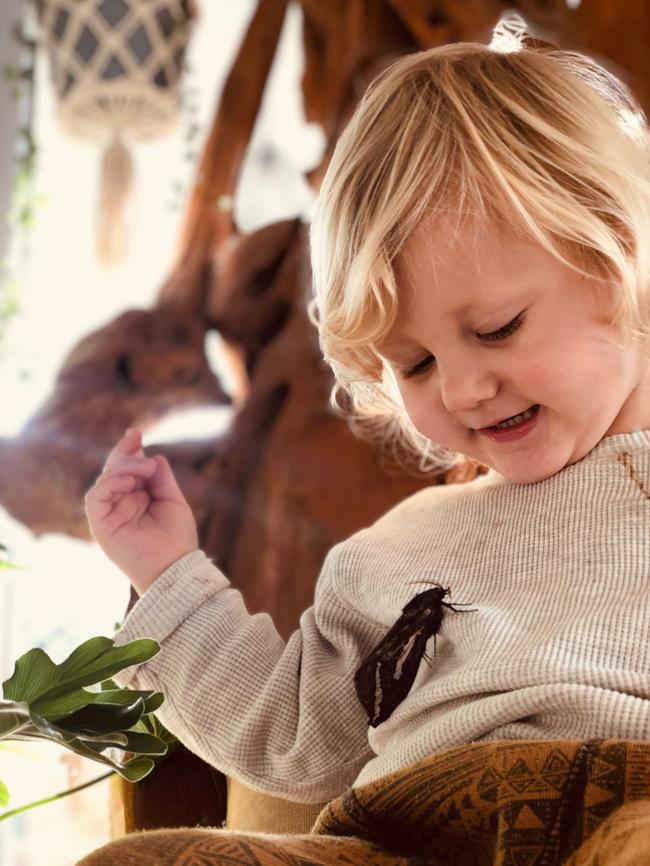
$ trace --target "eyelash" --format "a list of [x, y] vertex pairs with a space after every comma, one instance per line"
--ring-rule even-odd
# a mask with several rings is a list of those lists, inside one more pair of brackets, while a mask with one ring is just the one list
[[[501, 328], [496, 331], [484, 334], [477, 334], [478, 338], [488, 341], [500, 341], [505, 339], [517, 330], [520, 326], [523, 320], [524, 312], [520, 312], [516, 317]], [[406, 379], [414, 377], [421, 373], [426, 371], [435, 360], [432, 355], [428, 355], [410, 368], [402, 371], [402, 377]]]

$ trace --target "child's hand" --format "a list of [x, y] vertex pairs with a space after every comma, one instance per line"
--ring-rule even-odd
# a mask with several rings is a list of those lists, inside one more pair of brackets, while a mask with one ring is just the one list
[[129, 430], [109, 454], [103, 472], [86, 496], [86, 511], [92, 536], [108, 556], [129, 578], [141, 596], [165, 569], [180, 557], [198, 547], [197, 531], [193, 515], [177, 484], [167, 460], [161, 456], [146, 458], [142, 450], [140, 433], [136, 430]]

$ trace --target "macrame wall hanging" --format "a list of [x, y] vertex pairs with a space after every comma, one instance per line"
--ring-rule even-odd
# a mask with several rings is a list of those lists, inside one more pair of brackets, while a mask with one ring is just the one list
[[196, 12], [193, 0], [42, 0], [39, 6], [58, 104], [58, 117], [69, 134], [90, 139], [103, 145], [97, 237], [98, 257], [103, 264], [115, 264], [123, 259], [127, 247], [125, 209], [133, 184], [133, 162], [128, 146], [129, 140], [154, 138], [170, 130], [178, 120], [180, 97], [180, 81], [191, 24]]

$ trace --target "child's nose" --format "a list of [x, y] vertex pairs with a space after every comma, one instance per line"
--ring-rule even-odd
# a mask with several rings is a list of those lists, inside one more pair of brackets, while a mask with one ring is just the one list
[[441, 391], [441, 399], [446, 409], [453, 413], [472, 410], [482, 403], [496, 396], [499, 387], [498, 378], [494, 372], [469, 364], [456, 365], [445, 369], [438, 363], [438, 374]]

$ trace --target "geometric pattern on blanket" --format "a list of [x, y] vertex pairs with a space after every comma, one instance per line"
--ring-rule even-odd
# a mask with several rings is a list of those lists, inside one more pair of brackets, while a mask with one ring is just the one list
[[138, 832], [116, 840], [85, 857], [77, 866], [606, 866], [650, 866], [650, 743], [612, 740], [583, 741], [499, 741], [481, 742], [452, 748], [370, 783], [351, 789], [325, 806], [309, 835], [245, 833], [220, 829], [184, 828]]
[[650, 798], [650, 743], [613, 740], [582, 741], [487, 741], [451, 748], [375, 782], [352, 789], [323, 809], [312, 832], [354, 836], [366, 839], [399, 856], [418, 856], [457, 865], [484, 863], [493, 866], [522, 866], [563, 864], [622, 804]]

